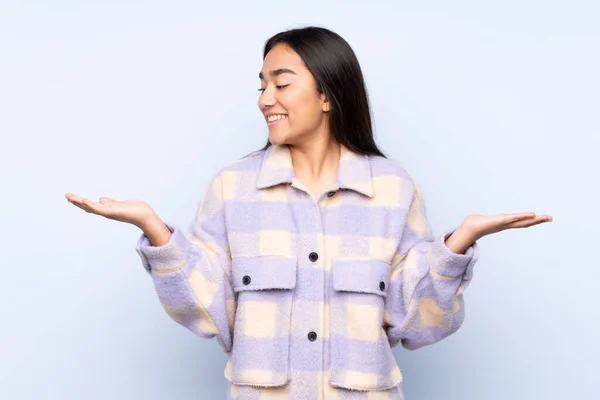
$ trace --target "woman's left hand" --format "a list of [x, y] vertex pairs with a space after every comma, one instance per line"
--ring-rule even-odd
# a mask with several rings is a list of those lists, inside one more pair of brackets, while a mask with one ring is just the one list
[[523, 228], [528, 227], [542, 223], [552, 221], [552, 217], [545, 214], [537, 215], [533, 212], [524, 212], [526, 213], [508, 214], [498, 214], [491, 216], [475, 214], [467, 216], [461, 225], [464, 230], [471, 233], [475, 240], [487, 235], [509, 229], [518, 228]]
[[533, 212], [524, 212], [526, 213], [506, 214], [497, 214], [492, 216], [476, 214], [468, 215], [465, 219], [452, 235], [446, 239], [446, 244], [454, 253], [463, 254], [472, 243], [484, 236], [494, 233], [509, 229], [518, 228], [523, 228], [547, 222], [551, 222], [554, 218], [545, 214], [537, 215]]

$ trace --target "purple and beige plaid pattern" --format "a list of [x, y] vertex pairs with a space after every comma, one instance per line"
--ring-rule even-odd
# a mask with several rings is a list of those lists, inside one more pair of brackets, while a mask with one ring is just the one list
[[463, 254], [454, 254], [443, 242], [455, 229], [435, 237], [429, 229], [422, 192], [408, 172], [397, 162], [378, 156], [357, 154], [342, 146], [336, 184], [314, 196], [295, 176], [289, 149], [285, 144], [272, 146], [224, 166], [213, 176], [200, 201], [195, 219], [186, 232], [167, 222], [172, 234], [170, 243], [154, 248], [143, 233], [136, 246], [144, 267], [152, 278], [160, 302], [171, 318], [200, 337], [217, 339], [227, 356], [225, 375], [229, 382], [229, 399], [396, 399], [403, 399], [402, 376], [391, 349], [399, 343], [410, 351], [434, 343], [457, 331], [464, 319], [463, 292], [470, 282], [478, 255], [476, 242]]

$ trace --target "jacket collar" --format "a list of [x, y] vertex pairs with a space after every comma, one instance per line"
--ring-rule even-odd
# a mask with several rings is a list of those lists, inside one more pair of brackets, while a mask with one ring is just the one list
[[[336, 185], [335, 189], [340, 188], [350, 189], [365, 195], [369, 197], [373, 197], [373, 188], [371, 172], [371, 167], [368, 155], [359, 154], [352, 151], [341, 144], [340, 161], [338, 169]], [[305, 187], [296, 178], [294, 173], [291, 155], [288, 145], [284, 144], [273, 144], [265, 150], [257, 182], [256, 187], [260, 189], [269, 187], [283, 183], [290, 183], [294, 186], [299, 187]]]

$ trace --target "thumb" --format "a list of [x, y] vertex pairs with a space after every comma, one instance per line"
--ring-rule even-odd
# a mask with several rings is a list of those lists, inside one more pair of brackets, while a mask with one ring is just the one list
[[100, 197], [99, 200], [100, 203], [103, 204], [111, 204], [115, 202], [114, 200], [107, 197]]

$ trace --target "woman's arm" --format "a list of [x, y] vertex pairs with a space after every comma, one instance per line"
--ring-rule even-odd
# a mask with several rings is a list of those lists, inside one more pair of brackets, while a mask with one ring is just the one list
[[231, 351], [233, 330], [234, 294], [231, 282], [231, 258], [227, 236], [221, 178], [219, 174], [212, 179], [199, 204], [195, 219], [185, 232], [176, 226], [164, 223], [158, 216], [143, 225], [143, 233], [139, 238], [136, 249], [141, 258], [143, 266], [152, 278], [160, 303], [171, 318], [200, 337], [209, 338], [216, 336], [223, 349], [227, 352]]
[[461, 326], [464, 319], [464, 302], [462, 293], [468, 285], [472, 277], [473, 267], [478, 257], [478, 246], [476, 242], [466, 245], [469, 240], [460, 227], [446, 232], [437, 237], [432, 234], [427, 218], [424, 199], [419, 187], [414, 183], [411, 203], [406, 216], [405, 226], [392, 265], [390, 288], [388, 296], [384, 324], [390, 343], [393, 347], [399, 342], [407, 349], [412, 350], [437, 342], [453, 333]]

